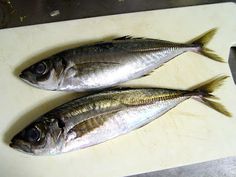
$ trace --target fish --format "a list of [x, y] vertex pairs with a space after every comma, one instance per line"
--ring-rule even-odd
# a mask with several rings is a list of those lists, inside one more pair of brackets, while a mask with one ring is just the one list
[[221, 76], [187, 90], [180, 90], [156, 88], [124, 88], [101, 91], [101, 92], [75, 99], [55, 108], [52, 110], [42, 115], [37, 119], [31, 123], [13, 137], [9, 146], [17, 150], [28, 154], [40, 156], [41, 155], [53, 155], [82, 149], [99, 144], [142, 127], [158, 118], [185, 100], [192, 98], [221, 113], [226, 116], [231, 117], [231, 113], [221, 104], [217, 101], [217, 97], [212, 94], [213, 91], [218, 88], [227, 77], [228, 76]]
[[22, 71], [19, 76], [25, 82], [33, 86], [41, 89], [61, 91], [73, 91], [77, 92], [96, 91], [115, 86], [130, 80], [136, 79], [147, 75], [175, 57], [185, 52], [191, 51], [206, 56], [206, 57], [219, 62], [223, 62], [225, 61], [212, 50], [207, 48], [206, 45], [216, 33], [216, 29], [213, 29], [186, 43], [176, 43], [162, 40], [146, 38], [138, 38], [127, 36], [116, 38], [110, 41], [96, 43], [65, 50], [48, 57], [30, 66]]

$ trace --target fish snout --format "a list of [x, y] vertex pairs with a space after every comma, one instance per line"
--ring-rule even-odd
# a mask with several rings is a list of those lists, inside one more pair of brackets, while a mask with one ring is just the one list
[[23, 152], [32, 154], [33, 152], [29, 143], [27, 143], [22, 140], [18, 139], [18, 136], [14, 136], [16, 137], [13, 137], [9, 145], [10, 147], [16, 150]]
[[37, 81], [35, 76], [29, 71], [22, 71], [19, 75], [20, 78], [24, 81], [28, 83], [35, 84], [37, 84]]
[[21, 79], [25, 79], [26, 78], [26, 74], [23, 72], [22, 73], [21, 72], [19, 76]]

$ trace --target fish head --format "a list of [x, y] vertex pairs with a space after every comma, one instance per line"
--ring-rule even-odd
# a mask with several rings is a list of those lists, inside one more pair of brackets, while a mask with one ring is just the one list
[[48, 58], [38, 62], [23, 70], [19, 76], [22, 80], [31, 85], [38, 88], [49, 90], [57, 90], [59, 83], [60, 85], [61, 75], [64, 70], [64, 63], [61, 56], [57, 55], [55, 55]]
[[57, 119], [49, 119], [46, 117], [41, 117], [41, 118], [30, 124], [18, 133], [13, 137], [9, 146], [17, 150], [28, 154], [35, 155], [51, 155], [56, 154], [60, 152], [63, 144], [63, 131], [61, 127], [59, 126], [60, 124]]

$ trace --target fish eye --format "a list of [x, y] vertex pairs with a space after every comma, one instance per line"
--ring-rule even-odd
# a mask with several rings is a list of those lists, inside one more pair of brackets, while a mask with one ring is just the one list
[[37, 64], [35, 70], [36, 73], [41, 75], [45, 73], [47, 69], [46, 63], [42, 62], [42, 63]]
[[36, 142], [40, 140], [40, 133], [38, 129], [34, 127], [32, 128], [27, 130], [25, 133], [26, 138], [31, 142]]

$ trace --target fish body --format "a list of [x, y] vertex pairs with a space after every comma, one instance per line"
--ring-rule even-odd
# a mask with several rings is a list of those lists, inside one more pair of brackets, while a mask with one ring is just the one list
[[221, 77], [197, 88], [190, 90], [176, 90], [156, 88], [144, 89], [146, 88], [136, 89], [122, 89], [107, 91], [84, 97], [73, 100], [58, 107], [41, 116], [35, 121], [29, 125], [14, 137], [10, 145], [12, 147], [25, 152], [36, 155], [42, 155], [57, 154], [85, 148], [91, 146], [101, 143], [141, 127], [151, 122], [182, 102], [187, 99], [193, 98], [222, 113], [230, 117], [230, 113], [220, 104], [208, 99], [209, 98], [213, 99], [215, 98], [211, 93], [215, 88], [219, 86], [221, 81], [225, 79], [225, 77]]
[[82, 46], [77, 48], [66, 50], [56, 54], [33, 65], [23, 71], [20, 75], [21, 78], [29, 84], [39, 88], [50, 90], [77, 91], [79, 92], [93, 90], [98, 90], [114, 86], [127, 81], [141, 77], [148, 74], [155, 69], [177, 56], [188, 51], [196, 52], [218, 61], [222, 61], [222, 59], [204, 46], [212, 37], [215, 33], [215, 28], [207, 33], [190, 42], [184, 44], [154, 39], [142, 38], [134, 38], [126, 36], [106, 42], [102, 42], [92, 45]]
[[111, 42], [103, 43], [94, 46], [84, 47], [68, 50], [61, 54], [63, 58], [67, 58], [70, 63], [66, 69], [66, 71], [57, 89], [62, 90], [85, 91], [105, 88], [117, 85], [126, 81], [138, 78], [149, 73], [174, 57], [184, 52], [198, 50], [198, 47], [193, 45], [184, 45], [174, 49], [174, 47], [179, 45], [171, 42], [169, 47], [163, 47], [166, 43], [161, 46], [160, 40], [144, 39], [131, 39], [127, 40], [116, 40]]
[[[67, 134], [67, 138], [69, 143], [65, 143], [66, 145], [62, 150], [62, 152], [67, 152], [73, 150], [85, 148], [94, 145], [98, 144], [131, 131], [147, 124], [163, 114], [190, 96], [180, 96], [181, 93], [174, 92], [172, 93], [168, 92], [167, 94], [177, 98], [170, 99], [164, 101], [165, 97], [161, 98], [163, 94], [163, 90], [141, 89], [134, 89], [136, 90], [118, 91], [117, 95], [113, 95], [114, 93], [105, 93], [104, 97], [111, 94], [112, 99], [119, 100], [115, 105], [113, 101], [106, 101], [106, 100], [95, 102], [92, 107], [92, 115], [84, 121], [80, 123], [73, 127], [70, 127], [69, 134]], [[133, 98], [124, 99], [129, 95], [128, 94], [133, 96]], [[101, 111], [101, 107], [105, 107], [108, 106], [106, 110]], [[96, 111], [97, 108], [100, 111]]]

